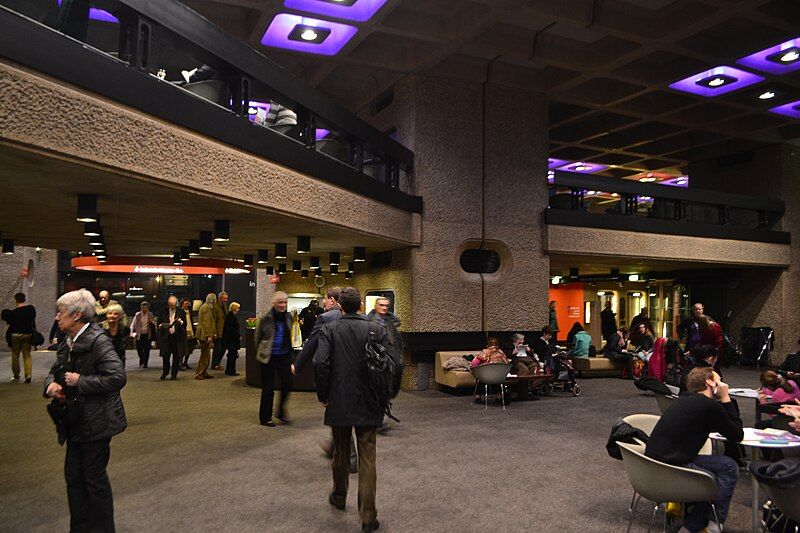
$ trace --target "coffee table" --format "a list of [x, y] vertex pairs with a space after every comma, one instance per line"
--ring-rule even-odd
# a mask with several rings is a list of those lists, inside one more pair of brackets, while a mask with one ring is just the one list
[[535, 383], [552, 380], [553, 376], [552, 372], [543, 374], [533, 374], [525, 375], [511, 374], [507, 375], [508, 381], [516, 381], [517, 401], [529, 401], [528, 394], [529, 390], [533, 387]]

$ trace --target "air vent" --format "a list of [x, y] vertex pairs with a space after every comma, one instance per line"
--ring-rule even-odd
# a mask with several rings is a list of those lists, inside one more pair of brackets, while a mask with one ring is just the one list
[[499, 270], [501, 261], [500, 256], [496, 251], [487, 249], [481, 249], [471, 248], [463, 251], [460, 257], [460, 265], [463, 270], [468, 273], [479, 274], [492, 274]]

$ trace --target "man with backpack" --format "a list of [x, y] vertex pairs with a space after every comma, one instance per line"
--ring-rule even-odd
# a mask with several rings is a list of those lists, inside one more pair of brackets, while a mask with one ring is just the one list
[[375, 327], [365, 316], [357, 314], [362, 304], [360, 294], [356, 288], [348, 287], [341, 290], [339, 304], [344, 314], [338, 321], [325, 325], [320, 329], [318, 347], [314, 357], [315, 381], [318, 399], [326, 407], [325, 424], [331, 427], [334, 440], [334, 453], [332, 465], [334, 487], [328, 502], [338, 510], [345, 509], [349, 477], [350, 435], [355, 429], [358, 451], [358, 499], [363, 531], [370, 532], [379, 528], [375, 503], [376, 476], [376, 434], [389, 407], [388, 400], [397, 394], [397, 376], [402, 375], [402, 364], [390, 344], [385, 328]]

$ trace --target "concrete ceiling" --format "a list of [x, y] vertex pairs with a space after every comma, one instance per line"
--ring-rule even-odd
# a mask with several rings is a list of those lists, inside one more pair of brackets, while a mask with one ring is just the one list
[[[800, 145], [800, 122], [766, 112], [766, 106], [748, 89], [713, 98], [698, 97], [668, 89], [669, 83], [714, 66], [732, 64], [737, 58], [800, 35], [800, 1], [791, 0], [390, 0], [370, 21], [358, 24], [359, 32], [335, 57], [322, 57], [263, 47], [259, 41], [275, 13], [286, 11], [281, 0], [184, 0], [184, 2], [351, 110], [368, 115], [368, 105], [411, 72], [482, 82], [490, 59], [495, 58], [490, 77], [491, 82], [530, 88], [550, 96], [551, 157], [572, 160], [589, 160], [615, 166], [606, 173], [622, 178], [657, 169], [684, 173], [689, 162], [748, 150], [770, 143], [787, 142]], [[800, 74], [769, 76], [758, 88], [774, 87], [787, 93], [785, 101], [769, 100], [769, 106], [800, 98]]]
[[[98, 194], [98, 208], [110, 255], [170, 256], [178, 246], [188, 246], [188, 239], [197, 239], [201, 230], [213, 230], [214, 219], [230, 220], [230, 241], [223, 247], [215, 244], [214, 249], [203, 252], [202, 257], [242, 259], [244, 254], [254, 254], [259, 249], [269, 249], [270, 265], [300, 260], [307, 269], [309, 255], [296, 253], [296, 235], [309, 235], [312, 239], [312, 254], [327, 260], [328, 252], [340, 252], [342, 264], [352, 259], [353, 246], [365, 246], [370, 254], [400, 248], [401, 244], [332, 226], [313, 220], [292, 217], [182, 189], [166, 187], [156, 183], [123, 175], [0, 144], [0, 198], [14, 200], [3, 202], [2, 238], [13, 238], [16, 246], [38, 246], [51, 249], [90, 252], [88, 238], [83, 235], [83, 224], [76, 221], [76, 195], [81, 192]], [[274, 244], [278, 242], [288, 243], [288, 260], [274, 261]]]
[[554, 254], [550, 253], [550, 275], [568, 276], [571, 268], [577, 267], [581, 276], [601, 276], [610, 274], [612, 268], [619, 269], [621, 275], [649, 273], [667, 273], [691, 270], [696, 271], [718, 272], [722, 269], [739, 269], [741, 265], [673, 260], [658, 258], [603, 257], [583, 255], [561, 254]]

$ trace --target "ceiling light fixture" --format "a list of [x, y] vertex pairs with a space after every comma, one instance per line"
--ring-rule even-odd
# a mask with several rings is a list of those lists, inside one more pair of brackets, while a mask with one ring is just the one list
[[349, 280], [353, 278], [353, 272], [348, 272], [350, 271], [346, 272], [345, 271], [344, 278], [347, 280]]
[[286, 274], [287, 269], [286, 268], [286, 264], [284, 263], [280, 263], [278, 266], [278, 274]]
[[783, 42], [752, 54], [738, 60], [737, 63], [741, 65], [778, 75], [785, 74], [800, 69], [800, 38], [796, 38]]
[[88, 239], [91, 246], [103, 245], [105, 244], [105, 240], [103, 236], [101, 235], [95, 235], [97, 236], [93, 236]]
[[354, 272], [354, 267], [355, 263], [354, 261], [350, 261], [348, 264], [348, 272]]
[[284, 5], [290, 9], [310, 12], [334, 18], [362, 22], [369, 20], [388, 0], [285, 0]]
[[297, 24], [290, 32], [287, 39], [294, 41], [299, 41], [311, 44], [318, 45], [323, 43], [327, 39], [331, 32], [330, 28], [322, 27], [316, 27], [303, 24]]
[[230, 238], [230, 225], [228, 220], [214, 220], [214, 242], [228, 242]]
[[96, 221], [92, 222], [88, 222], [84, 223], [84, 227], [83, 234], [90, 237], [99, 237], [102, 233], [102, 228], [99, 222]]
[[14, 240], [12, 239], [2, 239], [2, 253], [6, 255], [10, 255], [14, 254]]
[[77, 221], [82, 222], [95, 222], [98, 220], [97, 201], [97, 196], [93, 194], [77, 194]]
[[287, 255], [287, 243], [275, 243], [275, 251], [274, 255], [275, 259], [286, 259]]
[[199, 248], [202, 250], [208, 250], [212, 249], [213, 235], [211, 231], [201, 231], [199, 235]]
[[294, 260], [292, 263], [292, 270], [293, 272], [297, 272], [301, 271], [302, 268], [301, 261], [297, 260]]
[[189, 246], [182, 246], [179, 248], [179, 252], [180, 258], [182, 262], [186, 262], [190, 260]]
[[191, 239], [188, 241], [189, 255], [192, 256], [196, 256], [200, 255], [200, 249], [199, 240], [197, 239]]
[[693, 75], [672, 83], [668, 86], [673, 89], [706, 97], [715, 97], [763, 81], [763, 77], [746, 71], [728, 66], [719, 66]]
[[172, 264], [175, 265], [181, 265], [182, 263], [181, 259], [180, 254], [179, 252], [174, 252], [172, 258]]
[[766, 59], [771, 62], [786, 65], [794, 63], [800, 60], [800, 48], [796, 47], [792, 47], [787, 49], [776, 52], [766, 56]]
[[266, 269], [266, 274], [270, 276], [273, 276], [274, 274], [274, 267], [272, 266], [268, 266]]
[[645, 183], [653, 182], [657, 181], [657, 178], [653, 176], [644, 176], [646, 177], [642, 177], [637, 181]]
[[338, 252], [330, 252], [329, 255], [329, 264], [332, 266], [338, 266], [340, 263], [340, 253]]
[[316, 256], [312, 256], [314, 257], [310, 257], [310, 267], [308, 268], [318, 270], [321, 268], [320, 265], [320, 258]]
[[264, 264], [268, 263], [269, 259], [269, 257], [268, 250], [264, 249], [260, 249], [257, 253], [258, 257], [258, 264]]
[[353, 250], [353, 260], [356, 262], [366, 262], [366, 251], [365, 247], [360, 246], [356, 246]]
[[318, 34], [312, 29], [308, 28], [303, 31], [300, 35], [301, 39], [305, 40], [306, 41], [313, 41], [317, 39], [318, 38]]
[[244, 256], [243, 265], [245, 268], [249, 268], [254, 266], [254, 255], [252, 254], [245, 254]]
[[[355, 26], [287, 13], [279, 13], [274, 16], [261, 40], [262, 45], [321, 55], [330, 56], [336, 55], [352, 38], [359, 31]], [[312, 3], [321, 6], [327, 6], [327, 4], [316, 0]], [[342, 6], [329, 5], [335, 8], [342, 9]]]
[[766, 100], [774, 98], [776, 95], [774, 92], [770, 91], [766, 91], [762, 93], [757, 97], [761, 100]]
[[309, 270], [301, 270], [301, 278], [303, 278], [304, 279], [309, 277]]
[[769, 109], [770, 112], [778, 114], [796, 119], [800, 119], [800, 99], [795, 101], [791, 102], [775, 107]]
[[332, 265], [334, 264], [330, 265], [330, 274], [333, 276], [338, 275], [338, 265]]
[[311, 249], [311, 236], [297, 236], [297, 254], [305, 254], [310, 253]]

